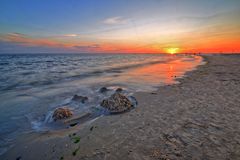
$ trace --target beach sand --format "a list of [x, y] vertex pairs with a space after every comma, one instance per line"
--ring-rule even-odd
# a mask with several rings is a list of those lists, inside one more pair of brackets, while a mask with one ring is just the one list
[[138, 106], [134, 109], [126, 113], [101, 117], [90, 123], [73, 127], [69, 129], [44, 133], [37, 133], [28, 134], [28, 137], [23, 137], [18, 140], [17, 145], [0, 157], [0, 159], [20, 159], [24, 160], [51, 159], [73, 159], [102, 160], [107, 159], [111, 160], [120, 159], [125, 160], [129, 159], [142, 160], [154, 159], [163, 160], [183, 159], [208, 160], [235, 160], [240, 159], [240, 55], [208, 55], [204, 57], [206, 65], [199, 66], [197, 70], [189, 72], [184, 78], [178, 79], [179, 84], [159, 87], [157, 91], [150, 93], [137, 93], [134, 95], [138, 101]]

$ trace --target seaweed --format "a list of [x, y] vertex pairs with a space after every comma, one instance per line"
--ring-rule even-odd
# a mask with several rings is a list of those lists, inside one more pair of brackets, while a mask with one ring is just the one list
[[72, 139], [74, 142], [75, 143], [79, 143], [81, 138], [78, 136], [77, 137], [73, 137]]

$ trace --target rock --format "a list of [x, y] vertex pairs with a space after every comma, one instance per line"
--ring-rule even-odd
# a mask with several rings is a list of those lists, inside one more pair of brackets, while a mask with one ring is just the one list
[[102, 93], [104, 93], [108, 91], [110, 89], [105, 88], [107, 87], [103, 87], [101, 88], [100, 88], [99, 92]]
[[69, 110], [71, 109], [65, 108], [57, 108], [54, 112], [52, 118], [53, 116], [54, 121], [68, 118], [72, 116], [73, 115], [71, 111]]
[[116, 92], [122, 92], [124, 90], [122, 88], [118, 88], [117, 87]]
[[20, 156], [15, 159], [17, 160], [21, 160], [23, 158]]
[[111, 97], [108, 98], [103, 100], [101, 104], [101, 106], [107, 109], [112, 113], [120, 113], [126, 111], [130, 109], [134, 106], [130, 100], [125, 96], [122, 94], [118, 93], [114, 93]]
[[94, 127], [92, 126], [90, 129], [90, 131], [92, 131]]
[[83, 103], [85, 103], [88, 99], [88, 97], [76, 95], [74, 95], [72, 99], [73, 101], [77, 101]]

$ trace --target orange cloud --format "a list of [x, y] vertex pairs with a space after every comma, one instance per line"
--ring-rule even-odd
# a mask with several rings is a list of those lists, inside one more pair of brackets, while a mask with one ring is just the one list
[[47, 39], [37, 38], [32, 38], [26, 35], [18, 33], [10, 33], [6, 35], [5, 35], [1, 38], [3, 41], [17, 43], [21, 45], [28, 46], [39, 46], [56, 47], [67, 47], [67, 45], [59, 42]]

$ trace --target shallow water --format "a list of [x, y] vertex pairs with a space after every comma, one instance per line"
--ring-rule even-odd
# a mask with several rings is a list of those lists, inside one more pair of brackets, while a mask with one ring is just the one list
[[[101, 115], [105, 112], [99, 105], [102, 100], [114, 93], [118, 87], [124, 88], [124, 94], [129, 96], [138, 91], [151, 91], [155, 89], [160, 85], [163, 85], [176, 83], [175, 78], [183, 76], [185, 72], [193, 69], [202, 62], [202, 58], [197, 56], [171, 55], [68, 55], [0, 55], [0, 147], [0, 154], [4, 153], [10, 146], [14, 144], [14, 140], [19, 136], [34, 131], [40, 131], [53, 129], [51, 114], [56, 107], [67, 105], [73, 110], [75, 114], [81, 114], [87, 112], [95, 113], [92, 118]], [[70, 99], [76, 94], [89, 97], [88, 102], [84, 104], [76, 103]], [[105, 86], [111, 90], [104, 94], [99, 93], [99, 89]]]

